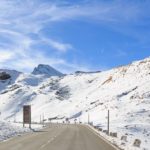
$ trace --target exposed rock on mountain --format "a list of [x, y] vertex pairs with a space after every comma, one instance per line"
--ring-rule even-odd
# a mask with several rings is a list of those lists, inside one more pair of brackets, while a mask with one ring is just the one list
[[11, 78], [11, 76], [5, 72], [0, 72], [0, 80], [6, 80]]

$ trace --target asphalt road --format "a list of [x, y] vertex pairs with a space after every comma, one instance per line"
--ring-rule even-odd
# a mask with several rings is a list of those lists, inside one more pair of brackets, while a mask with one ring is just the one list
[[60, 124], [54, 125], [54, 124], [49, 127], [41, 131], [28, 134], [11, 139], [8, 141], [0, 143], [0, 150], [115, 150], [115, 148], [110, 145], [101, 138], [93, 131], [84, 126], [80, 125], [58, 125]]

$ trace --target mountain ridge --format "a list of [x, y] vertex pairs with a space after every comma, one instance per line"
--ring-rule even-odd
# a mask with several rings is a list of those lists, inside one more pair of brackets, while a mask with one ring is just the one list
[[32, 74], [37, 75], [41, 75], [56, 76], [63, 76], [64, 74], [58, 71], [52, 67], [48, 65], [42, 64], [40, 64], [36, 67], [35, 67], [32, 73]]
[[33, 121], [38, 122], [40, 117], [40, 115], [44, 114], [46, 120], [54, 118], [56, 122], [65, 120], [67, 118], [71, 118], [72, 123], [75, 119], [78, 121], [87, 122], [89, 113], [90, 117], [90, 121], [95, 125], [101, 126], [105, 130], [107, 126], [107, 112], [109, 108], [111, 115], [111, 130], [116, 131], [122, 134], [127, 134], [131, 138], [130, 134], [134, 137], [139, 136], [145, 144], [150, 144], [144, 141], [150, 141], [150, 125], [150, 116], [149, 118], [150, 110], [150, 57], [140, 61], [136, 61], [128, 65], [97, 73], [86, 73], [72, 74], [64, 76], [50, 76], [46, 78], [44, 76], [40, 76], [32, 74], [25, 74], [21, 73], [11, 84], [7, 83], [0, 82], [0, 104], [1, 118], [12, 121], [14, 120], [14, 118], [18, 121], [22, 121], [22, 107], [27, 104], [32, 106], [32, 117]]

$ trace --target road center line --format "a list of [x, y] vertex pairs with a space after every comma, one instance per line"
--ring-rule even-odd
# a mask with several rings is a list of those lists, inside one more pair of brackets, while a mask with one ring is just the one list
[[45, 144], [41, 145], [40, 150], [47, 146], [48, 144], [55, 140], [55, 138], [59, 136], [61, 133], [62, 132], [59, 133], [53, 137], [48, 140]]
[[55, 138], [54, 137], [50, 139], [46, 142], [46, 143], [41, 146], [40, 149], [42, 149], [47, 145], [52, 142]]

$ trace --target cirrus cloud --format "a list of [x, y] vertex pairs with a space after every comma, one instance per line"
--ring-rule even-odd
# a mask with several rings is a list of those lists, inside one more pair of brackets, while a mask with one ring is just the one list
[[[50, 36], [45, 36], [41, 33], [43, 29], [47, 28], [47, 24], [53, 25], [53, 22], [60, 23], [63, 21], [72, 20], [77, 20], [88, 21], [110, 25], [116, 29], [116, 24], [125, 24], [131, 22], [143, 21], [144, 12], [144, 5], [148, 4], [147, 0], [142, 6], [138, 2], [137, 4], [127, 1], [116, 0], [107, 2], [101, 1], [88, 1], [81, 3], [71, 3], [68, 1], [48, 1], [42, 2], [38, 0], [23, 0], [0, 0], [0, 54], [1, 67], [8, 67], [27, 71], [31, 71], [33, 67], [39, 63], [46, 63], [51, 65], [56, 66], [62, 70], [70, 70], [70, 71], [82, 69], [84, 68], [86, 70], [89, 68], [87, 64], [82, 66], [82, 62], [78, 65], [72, 62], [68, 62], [63, 56], [63, 54], [74, 49], [74, 45], [65, 41], [63, 41], [63, 37], [58, 37], [62, 40], [55, 40]], [[40, 42], [44, 44], [48, 47], [45, 49], [35, 48]], [[38, 38], [33, 38], [30, 34], [35, 34]], [[46, 55], [44, 51], [48, 53], [52, 53], [52, 55]], [[67, 69], [60, 68], [62, 66]], [[138, 34], [136, 38], [139, 38]], [[34, 48], [33, 50], [33, 45], [35, 46]]]

